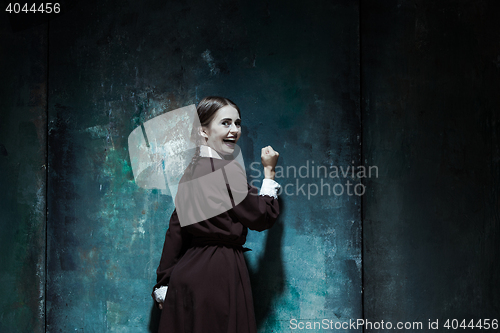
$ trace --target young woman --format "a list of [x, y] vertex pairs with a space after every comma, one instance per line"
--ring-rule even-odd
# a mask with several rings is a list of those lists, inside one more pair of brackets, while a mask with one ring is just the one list
[[[217, 215], [209, 214], [206, 219], [185, 221], [193, 216], [203, 216], [203, 214], [180, 214], [179, 209], [182, 200], [189, 200], [193, 196], [180, 194], [181, 186], [176, 197], [176, 209], [172, 214], [166, 235], [160, 264], [157, 270], [157, 283], [154, 287], [153, 296], [157, 305], [162, 310], [158, 333], [257, 333], [250, 280], [243, 253], [248, 229], [260, 231], [265, 230], [273, 226], [279, 214], [277, 195], [280, 185], [274, 181], [275, 169], [279, 154], [269, 146], [262, 148], [261, 155], [265, 178], [260, 191], [247, 183], [243, 185], [245, 193], [241, 197], [241, 187], [231, 185], [233, 172], [229, 171], [236, 143], [241, 135], [241, 116], [239, 108], [230, 100], [222, 97], [210, 96], [200, 101], [197, 111], [201, 126], [198, 137], [200, 145], [185, 175], [189, 180], [198, 180], [204, 178], [217, 179], [216, 175], [224, 174], [225, 182], [224, 186], [231, 201], [226, 210]], [[216, 195], [209, 194], [207, 201], [214, 201], [213, 206], [219, 207], [223, 206], [223, 200]], [[203, 189], [195, 193], [206, 193]], [[198, 204], [192, 204], [189, 210]]]

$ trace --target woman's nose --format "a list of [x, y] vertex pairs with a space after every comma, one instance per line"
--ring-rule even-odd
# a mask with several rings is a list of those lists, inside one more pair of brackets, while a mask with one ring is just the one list
[[240, 131], [238, 130], [240, 130], [238, 126], [237, 126], [233, 123], [230, 128], [230, 132], [232, 133], [236, 133]]

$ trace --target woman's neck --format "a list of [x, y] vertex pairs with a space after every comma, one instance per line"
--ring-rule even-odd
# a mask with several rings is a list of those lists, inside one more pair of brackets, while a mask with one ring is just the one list
[[209, 157], [219, 159], [223, 159], [217, 151], [206, 145], [200, 145], [200, 156], [203, 157]]

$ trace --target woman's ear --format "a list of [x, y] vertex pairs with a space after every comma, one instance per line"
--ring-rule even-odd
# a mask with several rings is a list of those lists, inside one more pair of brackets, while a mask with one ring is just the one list
[[199, 135], [204, 138], [207, 139], [208, 139], [208, 135], [206, 127], [202, 126], [200, 126], [199, 129]]

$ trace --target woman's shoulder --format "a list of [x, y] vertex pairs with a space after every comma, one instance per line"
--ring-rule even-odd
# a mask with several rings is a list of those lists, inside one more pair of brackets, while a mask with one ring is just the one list
[[194, 162], [191, 167], [186, 169], [186, 171], [182, 177], [180, 182], [184, 182], [196, 179], [213, 173], [218, 171], [222, 169], [225, 174], [232, 174], [236, 173], [238, 174], [244, 172], [244, 168], [241, 167], [237, 161], [233, 160], [226, 160], [200, 156]]

